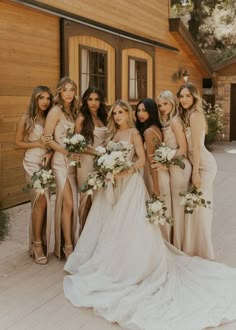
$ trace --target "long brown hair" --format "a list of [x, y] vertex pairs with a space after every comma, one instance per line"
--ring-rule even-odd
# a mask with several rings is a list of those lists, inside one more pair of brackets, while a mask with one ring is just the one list
[[63, 113], [67, 116], [67, 113], [64, 107], [64, 102], [61, 96], [61, 92], [67, 83], [71, 84], [75, 90], [75, 96], [70, 105], [70, 112], [74, 120], [75, 120], [78, 112], [78, 106], [77, 91], [77, 87], [75, 83], [71, 78], [67, 77], [63, 77], [58, 83], [56, 90], [55, 96], [53, 102], [54, 100], [54, 105], [58, 105], [61, 109]]
[[38, 100], [40, 96], [43, 92], [47, 92], [48, 93], [50, 98], [50, 102], [49, 106], [47, 110], [43, 112], [43, 116], [44, 115], [46, 119], [46, 117], [53, 104], [53, 95], [49, 87], [42, 85], [38, 85], [40, 86], [35, 87], [32, 93], [29, 104], [28, 109], [26, 121], [26, 127], [25, 125], [26, 132], [28, 132], [34, 127], [36, 119], [37, 119], [38, 111]]
[[[180, 102], [179, 103], [179, 113], [183, 123], [185, 127], [188, 127], [190, 124], [190, 115], [195, 111], [199, 112], [200, 113], [205, 117], [202, 105], [202, 99], [199, 94], [198, 90], [195, 85], [191, 82], [188, 82], [179, 87], [177, 94], [178, 99], [180, 99], [180, 95], [181, 91], [185, 88], [187, 88], [190, 94], [192, 95], [193, 99], [193, 103], [190, 109], [187, 110], [183, 108]], [[207, 121], [206, 124], [207, 126]]]

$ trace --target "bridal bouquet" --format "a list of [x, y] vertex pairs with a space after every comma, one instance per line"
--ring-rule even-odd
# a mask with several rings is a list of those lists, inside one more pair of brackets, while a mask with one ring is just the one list
[[[67, 131], [66, 136], [63, 140], [63, 141], [65, 145], [65, 149], [70, 152], [69, 153], [68, 157], [70, 157], [70, 154], [73, 153], [81, 153], [85, 151], [87, 144], [84, 136], [80, 134], [74, 134], [74, 129], [69, 128]], [[79, 161], [72, 161], [71, 160], [70, 165], [73, 166], [81, 167], [81, 165]]]
[[114, 143], [116, 142], [109, 142], [106, 148], [100, 147], [96, 148], [97, 153], [98, 151], [98, 156], [95, 157], [94, 164], [94, 172], [89, 173], [87, 180], [84, 182], [80, 188], [80, 192], [86, 192], [92, 194], [93, 190], [97, 190], [101, 188], [106, 188], [109, 181], [113, 184], [115, 183], [115, 175], [120, 173], [123, 171], [132, 167], [132, 163], [126, 158], [130, 149], [130, 145], [122, 142]]
[[168, 217], [166, 214], [167, 208], [164, 201], [160, 200], [160, 198], [155, 196], [150, 199], [146, 201], [147, 212], [146, 219], [146, 220], [155, 225], [162, 224], [160, 225], [164, 225], [166, 223], [172, 224], [172, 218]]
[[210, 207], [211, 201], [207, 201], [201, 196], [203, 195], [202, 191], [193, 186], [186, 191], [182, 193], [179, 193], [180, 196], [182, 196], [182, 198], [179, 204], [185, 207], [185, 214], [191, 214], [199, 207]]
[[165, 144], [163, 141], [155, 150], [153, 155], [153, 160], [160, 163], [164, 165], [168, 168], [172, 165], [176, 165], [183, 169], [185, 168], [185, 165], [183, 161], [182, 162], [182, 157], [174, 157], [176, 153], [176, 150], [174, 150], [165, 145]]
[[55, 178], [52, 173], [52, 169], [48, 170], [44, 168], [41, 168], [41, 169], [33, 173], [32, 177], [31, 178], [32, 184], [28, 184], [27, 186], [27, 190], [32, 188], [36, 190], [37, 193], [44, 194], [46, 190], [50, 188], [54, 188], [56, 185], [54, 180]]

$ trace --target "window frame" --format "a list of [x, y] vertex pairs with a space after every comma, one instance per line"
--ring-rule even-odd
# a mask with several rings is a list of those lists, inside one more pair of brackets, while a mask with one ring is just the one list
[[[82, 50], [85, 49], [89, 51], [93, 51], [97, 53], [106, 55], [106, 63], [104, 73], [105, 71], [104, 77], [106, 78], [105, 83], [105, 89], [106, 95], [104, 92], [104, 98], [106, 102], [108, 98], [108, 53], [106, 50], [89, 46], [83, 45], [84, 44], [80, 44], [78, 45], [79, 49], [78, 50], [79, 54], [78, 61], [79, 61], [78, 66], [79, 64], [79, 78], [78, 76], [79, 84], [79, 93], [80, 95], [84, 94], [82, 92], [82, 58], [81, 53], [82, 55]], [[95, 86], [98, 87], [99, 89], [99, 86]]]
[[[132, 55], [128, 55], [128, 101], [132, 103], [132, 102], [136, 102], [141, 98], [147, 97], [148, 89], [148, 63], [147, 59], [142, 58], [133, 56]], [[130, 74], [130, 60], [132, 59], [146, 64], [146, 75], [145, 79], [146, 87], [145, 85], [146, 94], [145, 96], [141, 96], [136, 98], [130, 98], [130, 80], [131, 82]], [[138, 81], [138, 78], [137, 80], [134, 81]]]

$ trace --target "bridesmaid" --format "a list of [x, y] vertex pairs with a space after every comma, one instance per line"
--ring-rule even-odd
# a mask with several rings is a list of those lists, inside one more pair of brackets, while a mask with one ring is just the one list
[[[46, 145], [51, 139], [43, 136], [45, 121], [52, 104], [53, 94], [47, 86], [37, 86], [33, 91], [28, 109], [28, 113], [21, 117], [17, 125], [15, 144], [17, 149], [24, 149], [26, 150], [23, 162], [23, 166], [25, 171], [27, 184], [30, 184], [33, 173], [41, 169], [43, 164], [47, 167], [53, 152], [47, 149]], [[45, 265], [48, 261], [48, 254], [50, 235], [50, 191], [46, 190], [44, 194], [37, 193], [34, 188], [30, 190], [31, 204], [31, 218], [29, 228], [29, 245], [30, 253], [37, 264]], [[44, 253], [44, 247], [46, 250], [46, 256]]]
[[166, 145], [172, 149], [176, 150], [175, 157], [181, 156], [185, 166], [184, 170], [174, 165], [169, 168], [169, 176], [165, 175], [166, 182], [162, 185], [171, 192], [172, 214], [174, 220], [173, 237], [173, 245], [180, 250], [183, 250], [185, 227], [185, 219], [184, 206], [180, 206], [180, 198], [179, 193], [187, 190], [191, 174], [191, 165], [189, 161], [186, 157], [187, 149], [187, 144], [182, 122], [178, 114], [176, 98], [171, 91], [165, 90], [159, 96], [157, 100], [159, 115], [162, 127], [163, 140]]
[[80, 155], [73, 153], [70, 156], [71, 159], [68, 158], [68, 152], [65, 148], [63, 140], [68, 129], [74, 129], [75, 125], [75, 119], [77, 115], [78, 102], [76, 96], [77, 88], [75, 83], [68, 77], [63, 77], [58, 83], [54, 100], [54, 106], [51, 110], [47, 118], [45, 126], [45, 134], [54, 138], [48, 145], [55, 151], [52, 160], [52, 168], [55, 176], [57, 187], [56, 194], [55, 217], [55, 254], [59, 259], [61, 256], [61, 249], [63, 245], [63, 251], [66, 259], [73, 251], [74, 244], [77, 242], [79, 229], [78, 212], [78, 193], [76, 177], [76, 168], [69, 165], [71, 160], [72, 159], [78, 161]]
[[[192, 184], [198, 188], [200, 188], [203, 193], [203, 198], [212, 202], [213, 202], [213, 181], [215, 177], [217, 169], [216, 162], [211, 153], [205, 148], [204, 141], [207, 130], [207, 125], [203, 111], [202, 104], [197, 88], [190, 82], [189, 82], [181, 86], [177, 94], [180, 104], [180, 115], [184, 124], [188, 147], [188, 156], [192, 164]], [[185, 232], [184, 251], [190, 255], [196, 255], [207, 259], [214, 260], [214, 255], [211, 233], [212, 225], [212, 208], [200, 208], [189, 216], [186, 222]]]
[[[149, 98], [145, 98], [140, 100], [136, 107], [135, 115], [136, 117], [136, 127], [139, 131], [142, 137], [145, 147], [146, 156], [147, 160], [144, 170], [144, 180], [148, 191], [150, 196], [152, 195], [159, 196], [165, 201], [167, 208], [167, 215], [170, 216], [172, 215], [171, 210], [171, 200], [170, 195], [169, 186], [165, 187], [166, 180], [169, 176], [168, 172], [164, 169], [157, 171], [152, 166], [153, 161], [152, 156], [156, 147], [162, 140], [161, 126], [158, 115], [158, 111], [157, 106], [154, 100]], [[169, 243], [171, 238], [171, 227], [168, 223], [160, 227], [163, 236]]]
[[[87, 143], [90, 147], [86, 151], [86, 153], [81, 154], [81, 168], [77, 168], [77, 178], [79, 187], [85, 182], [88, 176], [89, 172], [93, 172], [93, 156], [97, 154], [94, 149], [98, 146], [103, 146], [105, 143], [108, 136], [108, 130], [106, 126], [107, 122], [107, 113], [104, 99], [101, 92], [98, 88], [93, 87], [89, 87], [84, 93], [82, 99], [82, 104], [80, 109], [79, 114], [76, 120], [76, 133], [81, 134], [86, 138]], [[91, 196], [84, 193], [80, 193], [79, 220], [80, 218], [80, 232], [82, 232], [84, 226], [86, 221], [87, 216], [91, 206], [92, 202]]]

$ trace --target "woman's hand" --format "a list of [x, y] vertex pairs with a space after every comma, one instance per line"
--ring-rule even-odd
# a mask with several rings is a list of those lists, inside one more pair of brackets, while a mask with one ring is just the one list
[[49, 165], [53, 152], [53, 150], [51, 150], [47, 152], [43, 157], [42, 161], [42, 165], [43, 167], [47, 167]]
[[70, 153], [70, 157], [69, 155], [70, 159], [72, 159], [73, 161], [80, 162], [80, 154], [78, 153]]
[[166, 166], [165, 166], [159, 162], [157, 162], [153, 160], [152, 163], [151, 168], [155, 169], [156, 171], [163, 170], [168, 170]]
[[51, 142], [53, 138], [52, 135], [42, 135], [41, 138], [41, 142], [44, 144], [42, 145], [46, 145]]
[[135, 167], [133, 165], [131, 168], [124, 170], [119, 173], [114, 175], [115, 180], [118, 180], [126, 176], [134, 174], [136, 171]]
[[193, 173], [192, 176], [192, 183], [196, 188], [200, 188], [201, 184], [201, 179], [199, 173]]

